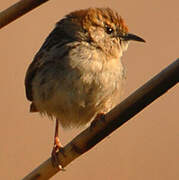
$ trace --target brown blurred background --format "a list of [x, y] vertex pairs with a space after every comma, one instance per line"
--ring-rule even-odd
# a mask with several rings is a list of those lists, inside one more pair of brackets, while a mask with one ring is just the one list
[[[129, 31], [143, 37], [147, 42], [146, 44], [132, 42], [123, 57], [124, 62], [127, 67], [127, 82], [126, 91], [124, 98], [177, 58], [179, 50], [179, 16], [178, 12], [179, 0], [162, 1], [164, 0], [137, 0], [133, 1], [127, 0], [79, 0], [73, 1], [67, 0], [63, 1], [55, 0], [51, 0], [43, 5], [0, 30], [0, 81], [1, 85], [0, 94], [0, 111], [1, 115], [0, 134], [0, 179], [7, 180], [13, 180], [20, 179], [49, 157], [52, 148], [54, 129], [54, 123], [47, 118], [43, 118], [38, 114], [29, 114], [29, 102], [26, 100], [24, 88], [24, 78], [26, 70], [34, 55], [40, 47], [46, 37], [52, 29], [55, 23], [67, 13], [73, 10], [90, 7], [104, 7], [108, 6], [118, 11], [123, 17], [129, 26]], [[178, 101], [179, 95], [179, 87], [175, 86], [165, 94], [137, 115], [130, 121], [104, 140], [93, 149], [71, 163], [66, 169], [66, 171], [58, 174], [51, 179], [55, 180], [60, 179], [66, 180], [73, 179], [97, 180], [101, 179], [108, 180], [179, 180], [179, 105]], [[83, 129], [68, 131], [60, 129], [63, 144], [67, 143]], [[0, 5], [0, 11], [17, 2], [17, 0], [1, 0]]]

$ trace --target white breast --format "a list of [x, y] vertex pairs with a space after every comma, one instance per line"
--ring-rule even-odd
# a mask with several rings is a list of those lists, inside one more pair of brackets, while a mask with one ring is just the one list
[[[41, 113], [45, 113], [49, 115], [58, 118], [62, 125], [62, 126], [67, 127], [84, 125], [95, 117], [97, 113], [103, 113], [107, 112], [117, 104], [119, 103], [121, 94], [121, 90], [123, 85], [124, 73], [124, 67], [119, 59], [111, 59], [110, 61], [106, 61], [105, 58], [99, 60], [99, 53], [91, 53], [92, 51], [90, 49], [90, 53], [80, 53], [80, 49], [75, 49], [75, 51], [78, 51], [78, 55], [74, 55], [69, 58], [70, 54], [76, 54], [73, 50], [64, 61], [63, 68], [61, 62], [58, 67], [58, 65], [49, 64], [48, 68], [43, 70], [37, 74], [33, 81], [33, 102]], [[42, 80], [45, 76], [46, 83], [42, 84]]]

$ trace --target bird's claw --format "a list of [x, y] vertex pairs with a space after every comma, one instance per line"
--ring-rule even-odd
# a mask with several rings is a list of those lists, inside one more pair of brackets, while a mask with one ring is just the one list
[[60, 161], [58, 157], [58, 153], [60, 152], [64, 154], [63, 151], [63, 147], [60, 146], [60, 147], [56, 145], [54, 145], [51, 155], [51, 159], [52, 165], [54, 168], [57, 168], [62, 171], [66, 171], [65, 170], [60, 163]]

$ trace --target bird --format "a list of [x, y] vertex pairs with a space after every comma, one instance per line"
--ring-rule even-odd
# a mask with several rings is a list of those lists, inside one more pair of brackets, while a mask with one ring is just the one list
[[54, 28], [46, 39], [40, 49], [36, 54], [32, 62], [29, 66], [26, 73], [25, 80], [26, 97], [31, 103], [30, 108], [30, 112], [39, 112], [40, 114], [44, 114], [56, 121], [54, 140], [54, 144], [51, 155], [55, 165], [57, 152], [63, 148], [59, 138], [59, 124], [65, 128], [81, 127], [94, 120], [97, 116], [104, 115], [117, 105], [120, 103], [121, 97], [126, 79], [126, 70], [121, 59], [123, 54], [127, 49], [130, 41], [146, 42], [143, 38], [131, 33], [129, 33], [128, 28], [123, 19], [118, 13], [118, 12], [109, 8], [88, 8], [74, 11], [68, 14], [63, 18], [57, 22]]

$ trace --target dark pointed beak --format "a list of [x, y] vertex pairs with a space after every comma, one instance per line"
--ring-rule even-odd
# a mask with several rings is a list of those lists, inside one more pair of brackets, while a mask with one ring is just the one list
[[132, 41], [146, 42], [144, 39], [136, 35], [129, 33], [126, 34], [122, 36], [119, 36], [122, 38], [127, 41], [134, 40]]

